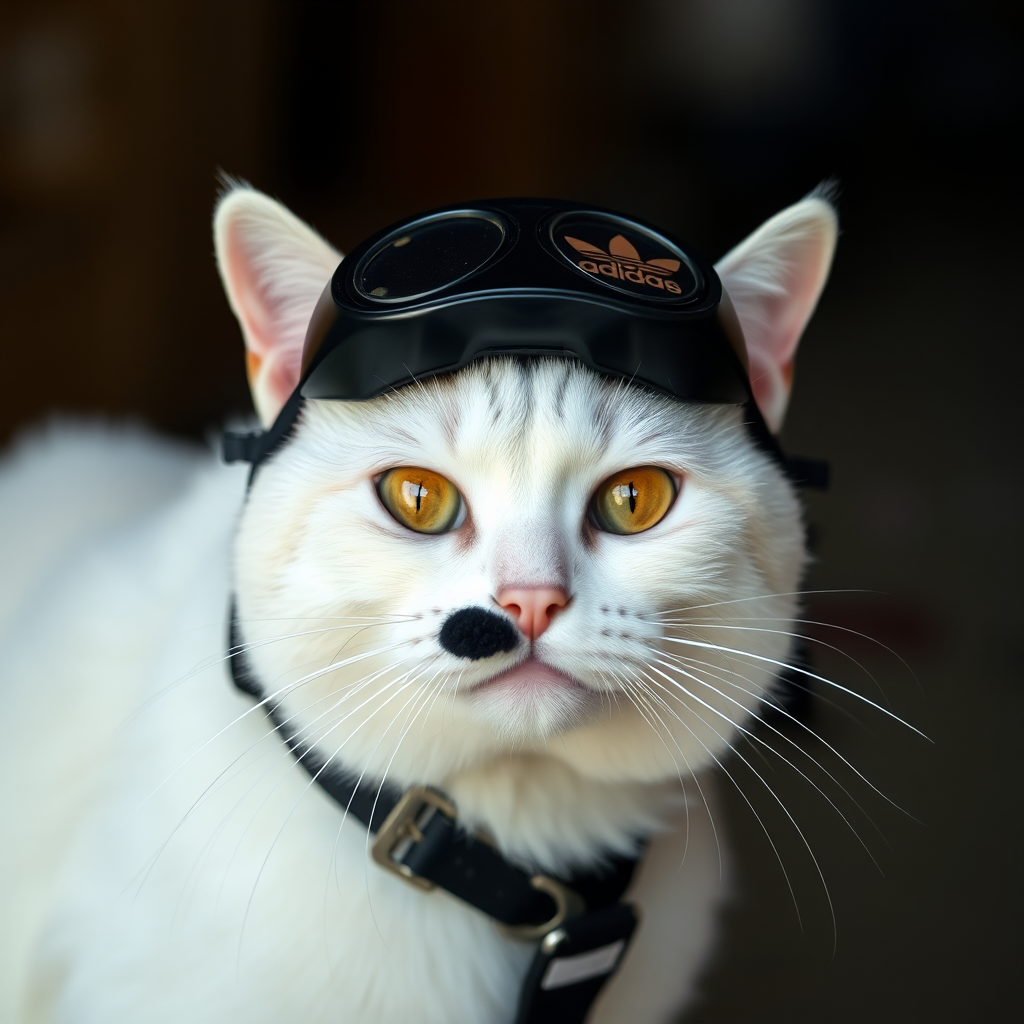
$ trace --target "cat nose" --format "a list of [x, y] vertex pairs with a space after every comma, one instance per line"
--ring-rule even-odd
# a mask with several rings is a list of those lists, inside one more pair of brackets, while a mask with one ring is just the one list
[[556, 613], [565, 607], [569, 601], [569, 597], [562, 589], [550, 587], [510, 589], [500, 591], [496, 598], [498, 605], [511, 614], [520, 630], [529, 640], [534, 641], [549, 627]]

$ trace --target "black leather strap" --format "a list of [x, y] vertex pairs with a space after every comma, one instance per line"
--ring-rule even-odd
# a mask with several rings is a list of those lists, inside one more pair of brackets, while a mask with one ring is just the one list
[[222, 455], [226, 463], [247, 462], [251, 464], [250, 484], [259, 465], [277, 451], [291, 436], [295, 429], [304, 401], [300, 391], [296, 389], [282, 408], [270, 430], [240, 431], [225, 431], [222, 436]]
[[620, 964], [639, 921], [635, 908], [629, 904], [615, 903], [596, 912], [591, 912], [571, 920], [549, 935], [541, 944], [524, 981], [515, 1024], [581, 1024], [601, 989]]

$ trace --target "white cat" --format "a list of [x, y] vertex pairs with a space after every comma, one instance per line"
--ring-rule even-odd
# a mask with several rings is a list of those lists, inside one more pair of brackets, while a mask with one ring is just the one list
[[[249, 668], [308, 742], [376, 785], [432, 785], [450, 796], [465, 827], [485, 830], [504, 853], [540, 871], [564, 875], [651, 839], [628, 896], [642, 911], [637, 937], [588, 1018], [596, 1024], [670, 1021], [687, 1002], [713, 944], [716, 911], [729, 882], [725, 838], [716, 828], [714, 767], [772, 689], [805, 558], [798, 500], [778, 465], [750, 440], [738, 409], [675, 402], [561, 359], [493, 360], [362, 403], [308, 401], [294, 436], [257, 474], [247, 498], [245, 472], [132, 436], [67, 434], [11, 456], [0, 480], [3, 580], [0, 584], [0, 1020], [29, 1024], [151, 1022], [510, 1023], [535, 944], [506, 936], [484, 915], [441, 891], [423, 892], [373, 863], [367, 831], [312, 782], [256, 703], [232, 687], [224, 652], [231, 594]], [[254, 402], [267, 426], [296, 385], [305, 324], [341, 256], [281, 206], [254, 190], [235, 187], [220, 202], [214, 224], [220, 271], [246, 340]], [[813, 196], [775, 216], [716, 266], [744, 328], [755, 395], [773, 431], [784, 416], [795, 348], [826, 278], [836, 238], [836, 215], [826, 200]], [[676, 496], [651, 530], [621, 537], [587, 523], [590, 495], [614, 472], [656, 465]], [[390, 514], [377, 494], [382, 473], [411, 465], [436, 473], [460, 510], [447, 533], [415, 533]], [[439, 627], [458, 608], [501, 606], [523, 633], [518, 650], [468, 662], [438, 645]], [[730, 629], [752, 614], [774, 620], [779, 633]], [[521, 658], [528, 648], [532, 667], [487, 683]]]

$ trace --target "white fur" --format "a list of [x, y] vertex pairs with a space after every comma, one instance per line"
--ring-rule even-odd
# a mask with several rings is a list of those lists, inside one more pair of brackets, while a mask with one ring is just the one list
[[[0, 462], [0, 631], [29, 599], [30, 591], [59, 569], [65, 559], [100, 535], [148, 512], [177, 493], [196, 465], [200, 452], [185, 445], [153, 437], [132, 426], [113, 429], [97, 423], [55, 421], [20, 438]], [[71, 493], [77, 498], [71, 515], [67, 503]]]
[[[252, 701], [233, 691], [223, 659], [228, 602], [234, 591], [247, 655], [256, 675], [324, 754], [364, 774], [365, 785], [431, 783], [451, 794], [466, 825], [486, 829], [503, 850], [543, 870], [563, 871], [633, 847], [638, 834], [655, 836], [630, 893], [644, 915], [638, 939], [592, 1016], [597, 1023], [668, 1021], [688, 999], [711, 944], [728, 865], [715, 829], [713, 768], [773, 683], [773, 664], [788, 654], [785, 636], [724, 630], [747, 616], [792, 617], [803, 555], [799, 505], [777, 467], [750, 442], [737, 410], [684, 405], [606, 379], [564, 360], [495, 361], [364, 403], [307, 402], [295, 437], [261, 468], [246, 501], [243, 470], [200, 463], [177, 493], [112, 533], [97, 532], [47, 585], [25, 579], [21, 607], [0, 648], [0, 810], [7, 834], [0, 848], [0, 1019], [37, 1024], [184, 1021], [507, 1022], [532, 948], [502, 936], [488, 919], [442, 892], [424, 894], [377, 868], [368, 856], [366, 831], [311, 784]], [[471, 604], [488, 607], [501, 586], [557, 583], [572, 599], [537, 643], [536, 654], [580, 681], [580, 691], [503, 697], [470, 692], [473, 685], [522, 658], [525, 648], [470, 663], [446, 653], [436, 639], [446, 614]], [[646, 464], [663, 465], [682, 481], [680, 496], [660, 524], [632, 538], [599, 533], [585, 522], [588, 496], [611, 471]], [[374, 476], [394, 465], [424, 465], [451, 478], [467, 501], [465, 526], [440, 536], [413, 535], [390, 518], [375, 495]], [[65, 495], [67, 509], [98, 504], [89, 479]], [[153, 444], [152, 476], [181, 474]], [[34, 529], [28, 515], [5, 525], [11, 538]], [[55, 468], [75, 442], [54, 442], [48, 457]], [[701, 646], [707, 642], [748, 652], [737, 656]]]

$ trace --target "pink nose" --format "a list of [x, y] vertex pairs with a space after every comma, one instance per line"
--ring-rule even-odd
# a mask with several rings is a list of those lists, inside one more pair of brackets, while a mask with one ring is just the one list
[[510, 589], [499, 592], [496, 599], [498, 604], [513, 616], [519, 629], [529, 640], [534, 641], [548, 628], [555, 614], [569, 603], [569, 596], [560, 588], [540, 587], [533, 588]]

